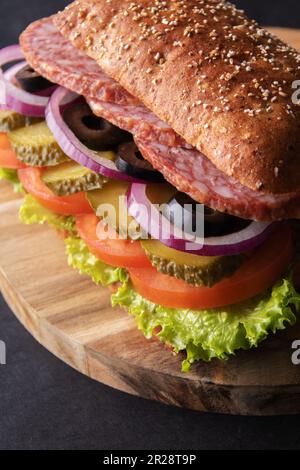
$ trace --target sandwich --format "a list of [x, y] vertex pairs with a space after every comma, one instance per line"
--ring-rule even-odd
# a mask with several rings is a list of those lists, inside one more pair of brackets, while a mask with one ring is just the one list
[[77, 0], [56, 15], [32, 23], [20, 36], [20, 44], [0, 50], [1, 66], [14, 63], [1, 72], [0, 101], [0, 174], [25, 192], [19, 218], [25, 223], [48, 223], [64, 235], [69, 264], [100, 285], [110, 287], [112, 306], [122, 306], [134, 319], [146, 338], [154, 336], [182, 358], [182, 369], [187, 372], [195, 361], [225, 360], [241, 349], [256, 347], [269, 335], [294, 324], [300, 307], [300, 298], [293, 279], [297, 240], [294, 222], [300, 215], [300, 106], [292, 100], [293, 84], [300, 72], [300, 54], [265, 30], [230, 3], [218, 0]]

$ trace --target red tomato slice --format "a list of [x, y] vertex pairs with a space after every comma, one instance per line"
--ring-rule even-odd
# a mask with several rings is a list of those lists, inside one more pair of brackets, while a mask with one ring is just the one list
[[141, 246], [139, 241], [124, 240], [117, 237], [116, 232], [110, 229], [110, 232], [113, 238], [108, 238], [100, 239], [97, 234], [97, 226], [99, 223], [99, 218], [94, 214], [89, 215], [81, 215], [76, 217], [76, 225], [80, 236], [85, 242], [94, 255], [103, 261], [112, 266], [127, 268], [133, 267], [140, 268], [151, 267], [151, 263], [145, 254]]
[[87, 200], [84, 191], [73, 195], [61, 197], [54, 194], [44, 183], [41, 178], [42, 170], [35, 167], [26, 167], [28, 168], [18, 170], [18, 176], [26, 191], [37, 199], [42, 206], [58, 214], [65, 215], [65, 216], [72, 215], [85, 214], [94, 213]]
[[237, 303], [255, 296], [273, 285], [280, 277], [287, 267], [291, 260], [293, 252], [292, 233], [288, 225], [282, 225], [262, 246], [256, 249], [253, 253], [231, 277], [223, 280], [211, 288], [190, 286], [182, 281], [160, 273], [154, 267], [141, 269], [129, 268], [130, 275], [133, 285], [137, 292], [150, 301], [167, 307], [180, 308], [203, 309], [220, 307]]
[[18, 160], [16, 155], [13, 149], [12, 148], [6, 133], [0, 133], [0, 167], [10, 169], [15, 169], [26, 168], [26, 165], [25, 165]]

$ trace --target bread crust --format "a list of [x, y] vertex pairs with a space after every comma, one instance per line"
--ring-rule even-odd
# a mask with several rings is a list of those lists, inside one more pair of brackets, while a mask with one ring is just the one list
[[293, 192], [300, 189], [300, 106], [292, 104], [292, 82], [300, 77], [300, 54], [264, 30], [229, 3], [215, 0], [100, 0], [77, 0], [53, 18], [63, 35], [97, 61], [101, 68], [141, 101], [160, 118], [165, 121], [190, 144], [208, 157], [218, 168], [244, 185], [256, 190], [274, 194]]

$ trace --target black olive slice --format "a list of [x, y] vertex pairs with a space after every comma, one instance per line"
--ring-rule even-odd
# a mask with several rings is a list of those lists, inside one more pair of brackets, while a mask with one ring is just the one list
[[116, 165], [118, 169], [122, 172], [134, 177], [142, 179], [147, 181], [154, 182], [163, 182], [164, 178], [162, 174], [156, 171], [150, 163], [144, 159], [141, 153], [135, 143], [133, 141], [121, 144], [118, 148], [118, 153], [116, 161]]
[[204, 209], [204, 218], [205, 224], [204, 228], [205, 236], [209, 237], [216, 236], [221, 236], [236, 232], [246, 227], [249, 223], [249, 221], [224, 213], [215, 210], [205, 206]]
[[45, 78], [40, 75], [32, 68], [28, 64], [16, 73], [15, 77], [21, 88], [26, 91], [32, 93], [39, 92], [47, 89], [53, 86], [54, 84]]
[[64, 120], [79, 140], [87, 147], [96, 151], [103, 151], [112, 150], [118, 146], [121, 143], [132, 139], [132, 135], [115, 126], [106, 120], [95, 115], [87, 103], [78, 103], [64, 110], [63, 116]]
[[[190, 231], [197, 232], [197, 221], [199, 226], [201, 229], [201, 219], [200, 224], [196, 217], [202, 215], [202, 210], [197, 202], [184, 193], [178, 192], [169, 202], [166, 211], [166, 215], [172, 223], [178, 226], [182, 229], [192, 229]], [[204, 205], [204, 236], [207, 237], [221, 236], [236, 232], [244, 228], [249, 225], [249, 221], [224, 213], [212, 209]]]

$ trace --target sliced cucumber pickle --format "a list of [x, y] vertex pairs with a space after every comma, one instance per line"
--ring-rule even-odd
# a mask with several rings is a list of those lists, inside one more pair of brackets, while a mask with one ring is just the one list
[[116, 157], [116, 153], [113, 151], [94, 151], [95, 154], [101, 157], [111, 161], [115, 161]]
[[27, 117], [14, 111], [6, 110], [2, 111], [0, 111], [0, 132], [9, 132], [19, 128], [27, 126], [33, 123], [39, 122], [41, 120], [37, 118]]
[[225, 277], [229, 277], [236, 271], [243, 261], [243, 256], [213, 257], [207, 257], [195, 255], [175, 250], [166, 246], [157, 240], [147, 239], [149, 240], [142, 240], [141, 244], [146, 254], [155, 268], [160, 272], [184, 281], [194, 286], [202, 286], [211, 287]]
[[140, 227], [128, 213], [126, 202], [126, 194], [129, 188], [130, 184], [124, 181], [110, 180], [102, 190], [91, 191], [86, 195], [91, 206], [94, 210], [99, 218], [103, 220], [111, 227], [117, 231], [122, 237], [127, 238], [129, 232], [132, 239], [139, 239], [141, 235], [140, 232]]
[[51, 132], [47, 126], [45, 121], [18, 129], [8, 133], [8, 137], [14, 150], [21, 161], [27, 165], [40, 167], [57, 165], [63, 162], [70, 160], [60, 148]]
[[59, 165], [45, 170], [42, 175], [42, 180], [53, 192], [59, 196], [71, 195], [79, 192], [100, 189], [107, 180], [103, 176], [92, 171], [87, 168], [76, 163], [77, 162], [69, 161], [71, 162], [66, 162]]

